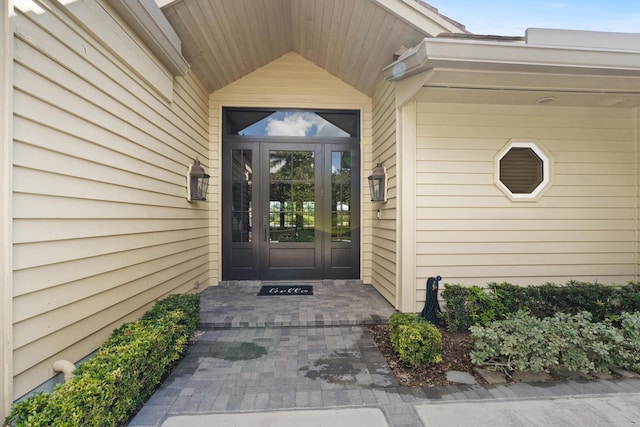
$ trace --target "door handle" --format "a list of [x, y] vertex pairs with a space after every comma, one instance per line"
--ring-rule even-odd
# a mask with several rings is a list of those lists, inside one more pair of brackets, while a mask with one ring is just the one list
[[267, 242], [268, 224], [267, 219], [268, 221], [268, 217], [267, 216], [263, 216], [263, 238], [264, 242]]

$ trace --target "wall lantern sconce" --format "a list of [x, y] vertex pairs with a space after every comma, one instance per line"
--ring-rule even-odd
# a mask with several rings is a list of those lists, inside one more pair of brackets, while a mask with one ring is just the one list
[[206, 199], [207, 190], [210, 176], [205, 171], [200, 164], [199, 160], [196, 159], [193, 164], [188, 167], [187, 178], [187, 201], [205, 201]]
[[371, 201], [376, 201], [387, 202], [387, 187], [388, 181], [386, 169], [381, 163], [377, 163], [376, 167], [373, 169], [372, 174], [368, 177], [369, 185], [370, 189]]

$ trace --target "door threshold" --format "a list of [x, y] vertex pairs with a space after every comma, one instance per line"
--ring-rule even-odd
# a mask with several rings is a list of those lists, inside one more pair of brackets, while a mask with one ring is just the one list
[[228, 285], [232, 284], [239, 285], [274, 285], [293, 284], [326, 285], [336, 285], [340, 286], [357, 285], [362, 285], [363, 281], [359, 279], [319, 279], [315, 280], [223, 280], [219, 282], [219, 285]]

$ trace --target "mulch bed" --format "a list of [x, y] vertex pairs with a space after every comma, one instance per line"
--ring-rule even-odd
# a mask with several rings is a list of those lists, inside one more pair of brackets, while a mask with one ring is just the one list
[[444, 327], [439, 327], [442, 337], [443, 346], [442, 357], [442, 362], [435, 364], [427, 364], [417, 367], [413, 367], [402, 362], [398, 358], [391, 344], [388, 324], [369, 327], [373, 338], [394, 374], [399, 384], [411, 387], [452, 385], [446, 378], [446, 371], [460, 371], [472, 374], [480, 384], [484, 383], [483, 379], [474, 373], [474, 367], [469, 356], [472, 346], [469, 332], [452, 332]]

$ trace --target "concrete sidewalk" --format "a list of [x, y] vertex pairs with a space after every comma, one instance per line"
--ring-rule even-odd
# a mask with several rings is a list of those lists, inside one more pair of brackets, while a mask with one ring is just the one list
[[383, 412], [376, 408], [348, 408], [346, 409], [333, 409], [265, 412], [234, 414], [215, 414], [191, 416], [178, 416], [169, 418], [163, 423], [162, 427], [181, 427], [185, 426], [196, 427], [224, 426], [253, 427], [257, 426], [300, 427], [326, 426], [339, 427], [351, 427], [361, 425], [365, 425], [369, 427], [388, 427]]
[[227, 284], [205, 290], [202, 305], [202, 335], [186, 356], [128, 426], [136, 427], [217, 426], [369, 426], [516, 426], [625, 426], [640, 425], [640, 378], [529, 384], [473, 385], [408, 388], [398, 384], [368, 331], [368, 323], [385, 323], [394, 309], [368, 285], [323, 283], [314, 285], [314, 297], [278, 296], [268, 301], [255, 296], [260, 283]]
[[[623, 427], [640, 425], [640, 393], [590, 397], [580, 396], [555, 399], [530, 399], [510, 401], [471, 401], [433, 402], [413, 405], [421, 422], [402, 425], [464, 427], [468, 426], [481, 427], [498, 427], [502, 426], [525, 427], [574, 426], [578, 427], [599, 426]], [[161, 427], [199, 427], [222, 426], [251, 427], [259, 426], [280, 427], [316, 426], [349, 427], [357, 426], [378, 427], [390, 426], [380, 408], [357, 408], [335, 409], [328, 408], [320, 410], [276, 411], [227, 414], [228, 413], [170, 416]]]
[[515, 427], [532, 426], [546, 427], [551, 426], [575, 427], [598, 426], [614, 426], [618, 427], [640, 425], [640, 393], [588, 396], [575, 396], [560, 398], [530, 399], [507, 401], [502, 400], [454, 402], [419, 404], [415, 408], [424, 426], [469, 426], [480, 427], [511, 426]]

